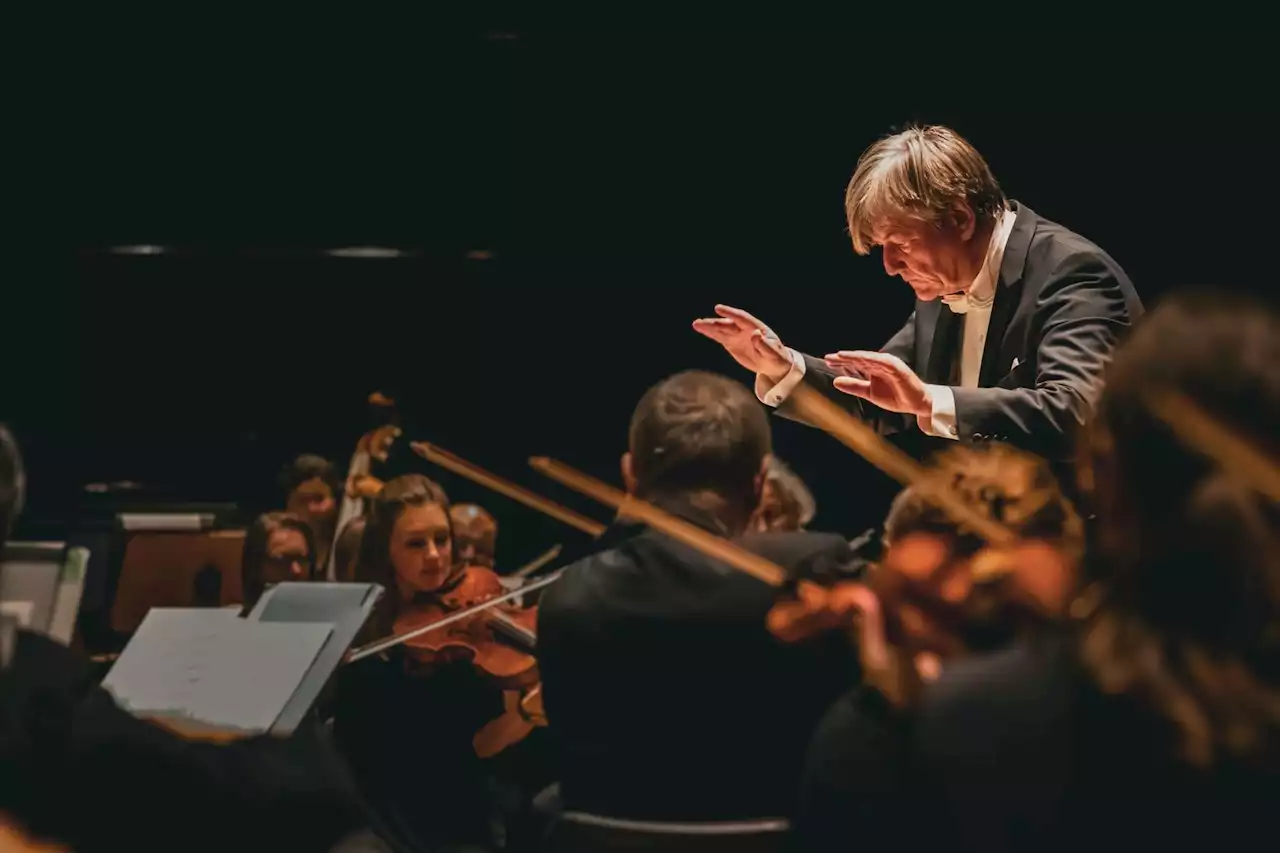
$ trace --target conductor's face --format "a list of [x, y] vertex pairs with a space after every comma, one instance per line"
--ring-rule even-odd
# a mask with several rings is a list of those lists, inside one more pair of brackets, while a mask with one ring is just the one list
[[972, 216], [962, 216], [936, 224], [905, 218], [887, 222], [877, 229], [874, 235], [876, 243], [881, 246], [885, 270], [889, 275], [901, 277], [922, 301], [932, 301], [947, 295], [966, 292], [972, 284], [980, 268], [980, 260], [976, 267], [973, 262], [974, 251], [971, 243], [974, 231]]

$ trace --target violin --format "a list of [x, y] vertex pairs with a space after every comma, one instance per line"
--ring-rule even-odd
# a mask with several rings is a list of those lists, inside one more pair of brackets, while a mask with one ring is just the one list
[[[541, 689], [536, 659], [531, 652], [536, 641], [536, 607], [518, 608], [494, 600], [510, 596], [496, 573], [482, 566], [465, 566], [450, 579], [443, 591], [424, 603], [413, 604], [395, 620], [393, 636], [405, 638], [402, 644], [410, 661], [427, 667], [455, 660], [467, 660], [481, 675], [503, 691], [504, 713], [481, 728], [473, 738], [473, 747], [480, 758], [489, 758], [526, 737], [535, 727], [547, 725], [541, 706]], [[425, 630], [440, 622], [439, 630]]]
[[[403, 645], [414, 660], [423, 663], [445, 662], [465, 658], [490, 681], [505, 689], [520, 689], [537, 683], [537, 662], [529, 651], [516, 648], [512, 641], [519, 642], [532, 637], [536, 624], [536, 608], [501, 610], [499, 605], [450, 624], [439, 630], [426, 632], [405, 641]], [[395, 620], [393, 635], [401, 636], [439, 621], [456, 612], [479, 605], [506, 593], [498, 575], [488, 568], [467, 565], [454, 575], [440, 594], [432, 596], [428, 602], [412, 605]]]
[[896, 706], [908, 705], [924, 683], [938, 676], [944, 661], [973, 653], [1005, 647], [1020, 634], [1043, 626], [1061, 613], [1065, 601], [1058, 593], [1072, 578], [1071, 558], [1046, 543], [1032, 540], [984, 548], [971, 555], [956, 554], [947, 538], [929, 534], [910, 534], [890, 549], [883, 562], [871, 568], [865, 581], [838, 583], [828, 588], [804, 583], [797, 588], [795, 597], [777, 602], [766, 616], [769, 631], [785, 642], [799, 641], [829, 630], [843, 630], [855, 635], [865, 679]]

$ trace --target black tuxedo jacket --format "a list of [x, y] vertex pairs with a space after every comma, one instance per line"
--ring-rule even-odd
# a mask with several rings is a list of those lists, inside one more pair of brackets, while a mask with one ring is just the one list
[[[547, 715], [559, 755], [564, 808], [623, 818], [678, 821], [706, 821], [791, 816], [807, 739], [829, 703], [858, 680], [856, 661], [845, 636], [828, 637], [811, 644], [782, 644], [766, 631], [765, 617], [780, 591], [643, 527], [620, 544], [569, 566], [561, 579], [546, 589], [539, 608], [538, 653]], [[853, 556], [847, 541], [836, 535], [803, 533], [747, 535], [740, 543], [800, 576], [836, 574]], [[698, 524], [694, 513], [681, 514]]]
[[[977, 389], [954, 388], [959, 441], [1003, 440], [1055, 461], [1070, 458], [1073, 434], [1094, 401], [1104, 367], [1121, 336], [1143, 312], [1141, 300], [1121, 267], [1096, 245], [1014, 201], [1011, 205], [1017, 216], [1003, 255]], [[908, 321], [880, 350], [899, 357], [928, 384], [948, 385], [964, 320], [939, 301], [918, 301]], [[821, 360], [806, 355], [806, 382], [886, 434], [918, 429], [915, 418], [889, 412], [833, 388], [834, 375]], [[786, 401], [777, 409], [780, 415], [801, 421]]]

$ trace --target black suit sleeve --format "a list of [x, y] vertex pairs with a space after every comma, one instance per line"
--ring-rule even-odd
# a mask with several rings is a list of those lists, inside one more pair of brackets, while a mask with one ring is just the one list
[[958, 433], [961, 440], [981, 436], [1009, 442], [1053, 460], [1070, 458], [1072, 432], [1084, 420], [1097, 395], [1103, 370], [1117, 342], [1133, 321], [1120, 282], [1099, 256], [1082, 253], [1066, 257], [1049, 277], [1050, 283], [1039, 293], [1034, 330], [1039, 340], [1035, 366], [1034, 387], [954, 388]]
[[127, 713], [94, 681], [86, 663], [73, 652], [38, 634], [22, 633], [14, 659], [0, 677], [0, 807], [37, 837], [56, 840], [84, 853], [96, 850], [323, 850], [362, 825], [358, 801], [342, 764], [317, 731], [301, 730], [291, 739], [259, 738], [226, 745], [190, 742]]
[[[842, 408], [874, 427], [880, 433], [886, 435], [901, 431], [915, 424], [914, 418], [881, 409], [855, 396], [844, 393], [834, 388], [833, 380], [838, 376], [828, 368], [823, 360], [804, 354], [806, 368], [803, 382], [837, 403]], [[914, 310], [904, 325], [879, 351], [898, 357], [919, 373], [923, 366], [914, 365], [916, 332], [916, 316]], [[796, 412], [788, 399], [776, 408], [776, 412], [780, 416], [813, 426]]]

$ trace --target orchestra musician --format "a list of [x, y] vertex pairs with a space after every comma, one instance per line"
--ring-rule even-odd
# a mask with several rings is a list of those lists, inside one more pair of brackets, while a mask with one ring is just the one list
[[307, 521], [312, 527], [316, 549], [316, 565], [327, 566], [331, 547], [335, 536], [338, 510], [337, 500], [343, 495], [343, 482], [332, 462], [312, 454], [302, 454], [284, 467], [279, 477], [279, 485], [285, 496], [285, 509]]
[[1123, 332], [1142, 314], [1142, 303], [1123, 269], [1097, 245], [1006, 197], [980, 153], [951, 129], [938, 126], [913, 127], [874, 143], [862, 154], [846, 192], [845, 209], [854, 249], [860, 255], [880, 246], [885, 272], [903, 279], [916, 294], [915, 309], [903, 326], [879, 351], [842, 350], [817, 358], [787, 347], [765, 323], [737, 307], [716, 306], [716, 317], [695, 320], [694, 329], [722, 345], [741, 366], [756, 373], [756, 395], [781, 416], [798, 418], [787, 402], [792, 389], [804, 381], [887, 434], [913, 430], [931, 438], [967, 442], [1004, 441], [1057, 461], [1070, 459], [1072, 433], [1084, 420], [1104, 365]]
[[241, 567], [244, 612], [249, 613], [268, 586], [278, 583], [314, 580], [318, 574], [313, 529], [302, 517], [286, 512], [271, 512], [260, 515], [246, 531]]
[[450, 513], [455, 539], [455, 547], [458, 559], [467, 565], [477, 565], [492, 569], [495, 563], [496, 541], [498, 529], [496, 519], [486, 510], [475, 504], [456, 504], [451, 508]]
[[[879, 613], [862, 618], [857, 631], [865, 682], [841, 697], [828, 711], [814, 734], [804, 772], [800, 809], [793, 827], [802, 849], [816, 853], [890, 844], [897, 829], [896, 821], [883, 819], [893, 811], [905, 758], [908, 703], [922, 683], [936, 676], [936, 668], [961, 656], [1006, 647], [1016, 638], [1016, 625], [1000, 619], [1002, 608], [984, 608], [970, 564], [987, 543], [952, 519], [915, 486], [908, 486], [894, 500], [883, 525], [886, 559], [874, 572], [899, 576], [893, 579], [879, 578]], [[1084, 549], [1083, 522], [1044, 460], [1001, 444], [950, 447], [935, 460], [935, 468], [971, 505], [1024, 539], [1043, 543], [1065, 557], [1060, 563], [1042, 564], [1023, 581], [1045, 612], [1063, 613], [1076, 579], [1074, 568]], [[906, 660], [873, 660], [877, 648], [889, 649]], [[915, 596], [887, 595], [902, 583], [909, 583]], [[958, 616], [953, 621], [940, 618], [944, 613]], [[940, 603], [937, 611], [922, 605]]]
[[[319, 735], [304, 725], [291, 739], [259, 737], [226, 744], [193, 742], [125, 712], [97, 682], [91, 664], [77, 653], [40, 634], [19, 629], [16, 646], [0, 673], [0, 826], [33, 842], [46, 841], [83, 853], [99, 851], [325, 851], [365, 825], [358, 800], [342, 762]], [[0, 424], [0, 546], [22, 505], [24, 485], [20, 453], [9, 431]]]
[[748, 528], [757, 532], [780, 531], [795, 531], [805, 529], [811, 522], [816, 513], [816, 502], [811, 492], [802, 480], [779, 458], [770, 456], [760, 504]]
[[[844, 637], [793, 646], [778, 641], [766, 631], [765, 616], [778, 594], [775, 588], [706, 557], [657, 532], [638, 528], [622, 536], [620, 523], [616, 544], [568, 566], [559, 580], [544, 591], [538, 616], [538, 648], [546, 715], [560, 755], [562, 808], [618, 818], [673, 821], [716, 821], [789, 816], [793, 806], [803, 752], [811, 730], [829, 703], [856, 680], [856, 666]], [[747, 388], [731, 380], [698, 370], [672, 376], [648, 390], [634, 411], [621, 473], [628, 492], [712, 533], [733, 539], [802, 576], [850, 558], [848, 543], [840, 536], [805, 532], [743, 535], [760, 499], [771, 447], [769, 419]]]
[[[346, 665], [339, 673], [334, 713], [334, 736], [367, 800], [385, 825], [414, 849], [435, 849], [439, 846], [486, 846], [491, 842], [494, 813], [490, 768], [472, 746], [475, 733], [504, 712], [503, 694], [466, 657], [443, 654], [425, 661], [404, 644], [376, 656]], [[410, 473], [390, 480], [371, 502], [361, 543], [357, 580], [382, 584], [386, 592], [367, 623], [362, 642], [382, 639], [396, 633], [396, 621], [419, 603], [433, 604], [457, 577], [448, 498], [440, 487], [425, 476]]]

